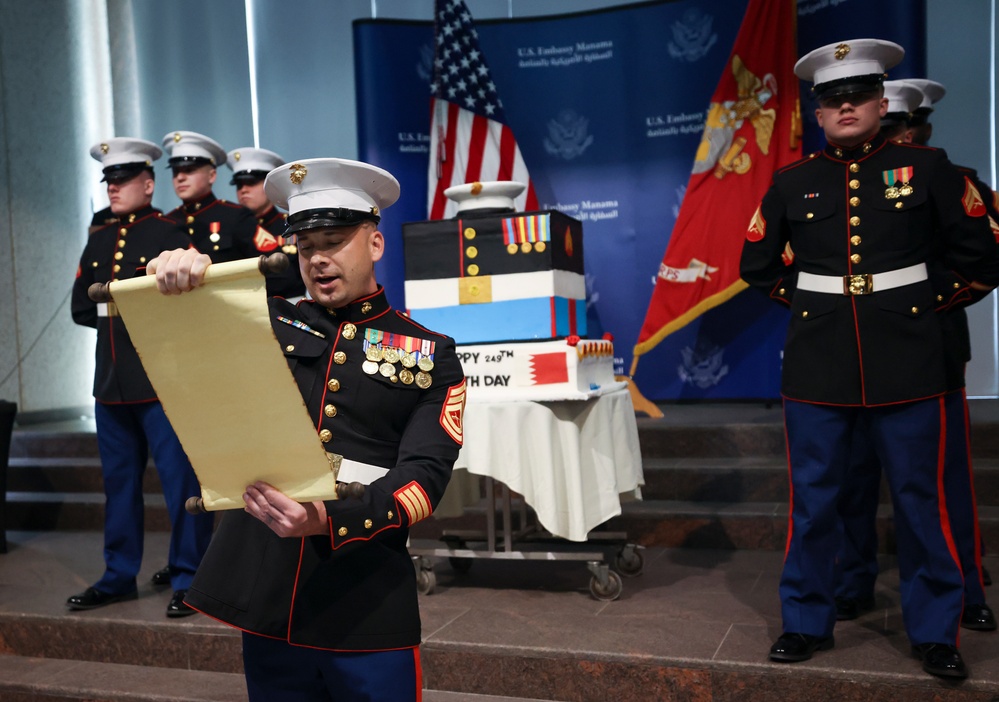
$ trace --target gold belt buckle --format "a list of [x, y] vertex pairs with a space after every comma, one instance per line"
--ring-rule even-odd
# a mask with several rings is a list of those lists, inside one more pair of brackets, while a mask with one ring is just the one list
[[852, 275], [844, 276], [844, 294], [852, 296], [870, 294], [873, 290], [873, 280], [871, 274], [856, 274]]
[[343, 458], [342, 455], [329, 452], [326, 452], [326, 456], [330, 464], [330, 468], [334, 473], [334, 477], [337, 479]]

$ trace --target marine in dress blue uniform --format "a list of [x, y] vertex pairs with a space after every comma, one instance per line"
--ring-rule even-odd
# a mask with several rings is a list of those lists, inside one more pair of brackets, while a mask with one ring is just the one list
[[[947, 437], [943, 480], [950, 526], [964, 575], [964, 605], [960, 626], [971, 630], [994, 631], [997, 627], [995, 616], [986, 602], [980, 545], [981, 541], [968, 436], [967, 407], [965, 392], [965, 367], [971, 357], [970, 338], [964, 306], [980, 298], [980, 292], [953, 302], [940, 313], [944, 330], [948, 391], [945, 397]], [[838, 560], [840, 569], [836, 598], [838, 620], [853, 619], [874, 605], [873, 588], [878, 573], [876, 519], [881, 473], [879, 461], [863, 426], [858, 428], [851, 454], [851, 464], [840, 504], [844, 533], [843, 547]], [[926, 118], [945, 91], [941, 84], [928, 80], [908, 81], [885, 82], [885, 96], [889, 100], [888, 113], [882, 121], [882, 135], [889, 139], [906, 142], [931, 135], [931, 126]], [[999, 235], [999, 213], [995, 209], [994, 195], [973, 170], [958, 166], [958, 170], [971, 181], [982, 196], [993, 232]], [[955, 281], [945, 274], [935, 285], [951, 289]]]
[[[864, 421], [888, 479], [894, 503], [904, 624], [914, 651], [929, 674], [962, 678], [968, 673], [957, 647], [957, 632], [962, 610], [963, 576], [939, 490], [947, 430], [943, 396], [947, 390], [944, 336], [938, 309], [974, 289], [987, 290], [998, 283], [996, 249], [980, 195], [939, 150], [893, 144], [877, 134], [887, 106], [882, 97], [884, 70], [900, 61], [904, 50], [889, 42], [861, 38], [816, 49], [796, 63], [796, 75], [814, 83], [820, 107], [815, 112], [829, 142], [825, 150], [779, 171], [750, 224], [741, 262], [742, 278], [792, 309], [783, 360], [782, 383], [792, 492], [787, 547], [780, 587], [784, 633], [770, 649], [771, 660], [799, 661], [833, 645], [835, 564], [842, 533], [837, 507], [847, 469], [854, 426]], [[935, 291], [929, 270], [950, 270], [958, 288]], [[794, 255], [790, 268], [783, 258]]]
[[259, 227], [253, 213], [242, 205], [217, 198], [211, 190], [217, 175], [216, 169], [226, 161], [226, 152], [216, 141], [199, 133], [187, 131], [177, 131], [166, 134], [161, 142], [168, 155], [175, 192], [183, 203], [166, 215], [177, 221], [179, 230], [188, 236], [189, 243], [199, 251], [208, 254], [215, 263], [255, 257], [267, 252], [268, 233]]
[[174, 222], [150, 206], [153, 191], [152, 164], [163, 152], [153, 143], [133, 138], [114, 138], [93, 146], [92, 156], [103, 163], [112, 209], [118, 221], [98, 229], [88, 238], [73, 287], [71, 309], [75, 323], [97, 328], [96, 368], [94, 384], [95, 412], [105, 494], [105, 573], [95, 585], [67, 600], [69, 609], [90, 609], [137, 596], [136, 577], [140, 568], [143, 549], [143, 502], [142, 477], [151, 451], [162, 485], [171, 522], [168, 581], [175, 591], [166, 611], [171, 618], [195, 613], [182, 600], [210, 540], [213, 520], [210, 515], [191, 516], [184, 508], [184, 501], [199, 488], [194, 472], [160, 404], [113, 303], [96, 304], [86, 294], [92, 283], [133, 278], [160, 252], [187, 244]]
[[[244, 667], [251, 700], [414, 700], [419, 698], [421, 632], [415, 571], [406, 547], [410, 525], [430, 516], [443, 494], [461, 444], [465, 383], [452, 339], [428, 330], [390, 306], [374, 278], [374, 262], [380, 258], [385, 241], [376, 227], [380, 211], [398, 199], [398, 183], [389, 173], [366, 164], [338, 159], [310, 159], [282, 166], [269, 174], [264, 186], [272, 202], [289, 210], [288, 235], [297, 237], [302, 272], [312, 299], [293, 304], [280, 298], [270, 298], [271, 324], [326, 451], [343, 457], [337, 480], [367, 483], [363, 497], [300, 505], [261, 483], [247, 487], [246, 510], [226, 512], [186, 599], [193, 608], [243, 631]], [[152, 266], [162, 289], [169, 290], [170, 271], [195, 269], [189, 252], [171, 252]]]
[[236, 186], [238, 202], [255, 214], [258, 227], [256, 248], [263, 253], [270, 253], [279, 250], [289, 258], [289, 266], [285, 271], [278, 273], [268, 273], [266, 279], [266, 291], [268, 296], [277, 296], [295, 300], [304, 296], [305, 290], [298, 264], [297, 246], [283, 237], [287, 224], [287, 215], [279, 210], [271, 203], [263, 189], [264, 180], [269, 172], [283, 164], [284, 160], [277, 154], [269, 150], [251, 147], [243, 147], [230, 151], [227, 155], [227, 164], [233, 172], [230, 184]]

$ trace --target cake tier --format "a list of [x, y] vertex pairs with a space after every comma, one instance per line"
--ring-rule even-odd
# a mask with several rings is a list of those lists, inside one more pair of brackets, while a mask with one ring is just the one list
[[623, 387], [625, 383], [616, 381], [613, 372], [613, 343], [607, 340], [581, 340], [573, 346], [563, 339], [537, 342], [512, 342], [489, 344], [459, 345], [457, 349], [466, 377], [469, 401], [484, 400], [533, 400], [537, 401], [582, 400]]

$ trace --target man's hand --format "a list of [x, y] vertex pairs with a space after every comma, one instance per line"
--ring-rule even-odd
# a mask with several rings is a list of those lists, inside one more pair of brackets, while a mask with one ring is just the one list
[[263, 522], [280, 537], [301, 537], [315, 535], [329, 535], [329, 528], [325, 506], [321, 501], [306, 503], [296, 502], [274, 487], [264, 482], [256, 482], [246, 488], [243, 498], [246, 504], [245, 511]]
[[147, 275], [155, 275], [157, 287], [162, 294], [179, 294], [193, 290], [203, 284], [205, 273], [211, 263], [210, 257], [192, 248], [187, 249], [177, 249], [163, 252], [148, 263], [146, 269]]

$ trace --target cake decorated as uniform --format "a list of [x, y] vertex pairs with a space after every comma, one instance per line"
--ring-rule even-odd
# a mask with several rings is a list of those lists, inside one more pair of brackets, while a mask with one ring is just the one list
[[454, 337], [468, 382], [469, 399], [549, 400], [584, 399], [621, 386], [613, 377], [613, 345], [609, 339], [587, 340], [582, 223], [555, 210], [515, 213], [512, 200], [526, 187], [518, 182], [500, 181], [453, 186], [444, 193], [458, 203], [458, 214], [452, 219], [403, 224], [406, 306], [413, 320]]

